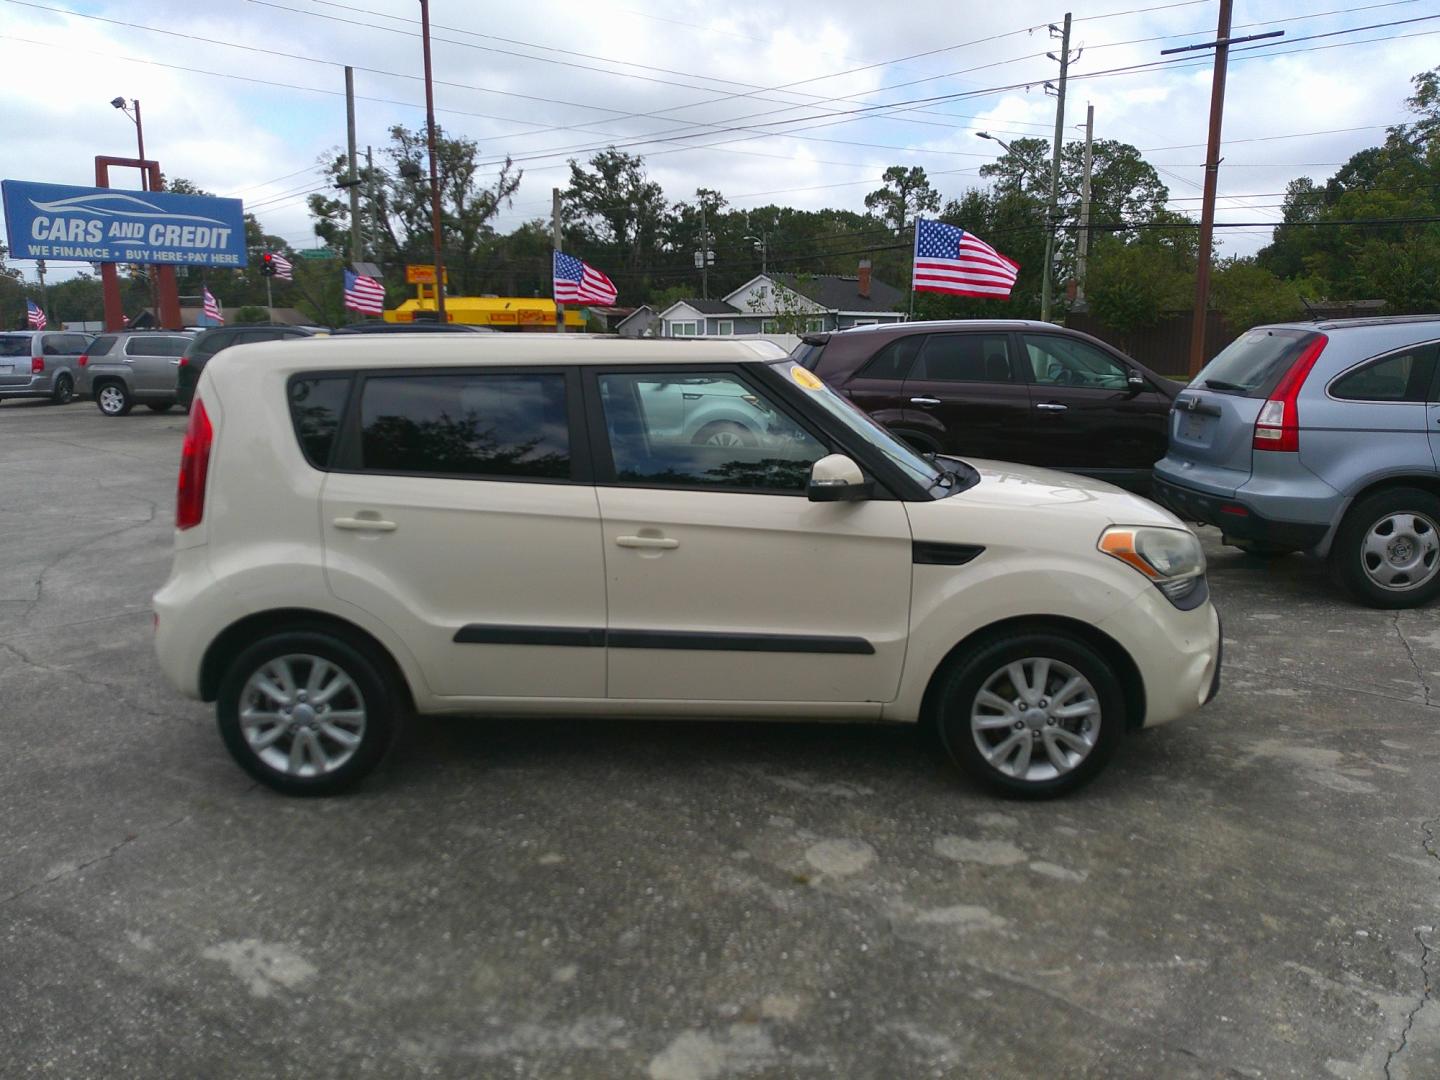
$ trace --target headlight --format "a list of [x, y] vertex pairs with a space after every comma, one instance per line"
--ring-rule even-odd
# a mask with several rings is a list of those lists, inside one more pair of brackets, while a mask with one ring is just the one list
[[1098, 545], [1099, 550], [1128, 564], [1151, 580], [1178, 607], [1201, 587], [1206, 564], [1200, 541], [1188, 530], [1152, 527], [1111, 526], [1103, 532]]

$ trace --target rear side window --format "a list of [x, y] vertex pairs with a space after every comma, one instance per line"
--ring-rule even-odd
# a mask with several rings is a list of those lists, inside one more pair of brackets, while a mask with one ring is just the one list
[[1383, 402], [1424, 402], [1429, 398], [1440, 342], [1413, 347], [1370, 362], [1339, 377], [1330, 387], [1330, 396], [1344, 400]]
[[31, 339], [30, 335], [0, 335], [0, 357], [18, 357], [30, 355]]
[[103, 356], [109, 353], [113, 347], [117, 339], [116, 335], [103, 335], [94, 339], [86, 351], [90, 356], [95, 357]]
[[204, 355], [212, 355], [233, 343], [235, 336], [233, 332], [220, 331], [203, 333], [194, 342], [194, 352]]
[[817, 369], [825, 346], [802, 341], [791, 353], [790, 359], [812, 372]]
[[1009, 359], [1007, 334], [941, 334], [929, 336], [910, 377], [917, 380], [949, 382], [978, 382], [1005, 383], [1013, 381], [1014, 377]]
[[183, 353], [188, 342], [185, 338], [166, 336], [137, 336], [128, 340], [126, 350], [129, 355], [138, 356], [178, 357]]
[[1267, 398], [1307, 345], [1315, 336], [1310, 330], [1262, 329], [1247, 332], [1233, 342], [1206, 365], [1191, 385], [1225, 393], [1234, 393], [1253, 398]]
[[926, 339], [923, 334], [911, 334], [894, 341], [884, 347], [861, 368], [855, 377], [869, 379], [902, 381], [909, 376], [915, 359]]
[[292, 420], [297, 436], [307, 460], [317, 468], [324, 469], [328, 467], [343, 416], [350, 383], [350, 376], [320, 376], [316, 377], [296, 377], [289, 384], [289, 401]]
[[365, 380], [361, 406], [361, 466], [367, 470], [512, 479], [569, 479], [571, 460], [565, 377], [562, 373], [490, 374], [375, 376]]

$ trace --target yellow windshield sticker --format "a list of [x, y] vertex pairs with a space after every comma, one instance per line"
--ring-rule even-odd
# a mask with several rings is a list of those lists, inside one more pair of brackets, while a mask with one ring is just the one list
[[791, 371], [791, 375], [794, 381], [803, 388], [813, 391], [822, 389], [823, 385], [822, 381], [811, 372], [799, 365], [793, 365]]

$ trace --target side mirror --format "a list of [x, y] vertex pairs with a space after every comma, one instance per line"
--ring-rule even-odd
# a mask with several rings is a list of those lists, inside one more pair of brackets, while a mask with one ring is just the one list
[[808, 500], [818, 502], [843, 501], [860, 501], [870, 498], [873, 492], [873, 483], [866, 480], [859, 466], [848, 456], [841, 454], [832, 454], [815, 462], [811, 470], [807, 491]]
[[1145, 378], [1137, 371], [1130, 369], [1127, 376], [1127, 384], [1129, 391], [1132, 395], [1141, 393], [1146, 389], [1147, 385]]

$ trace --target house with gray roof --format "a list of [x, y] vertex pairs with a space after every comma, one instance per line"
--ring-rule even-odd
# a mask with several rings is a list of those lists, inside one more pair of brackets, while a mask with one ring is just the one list
[[899, 289], [871, 277], [869, 260], [862, 260], [857, 275], [761, 274], [719, 300], [686, 299], [672, 304], [658, 314], [662, 336], [676, 337], [830, 331], [858, 325], [899, 322], [905, 320], [905, 295]]

